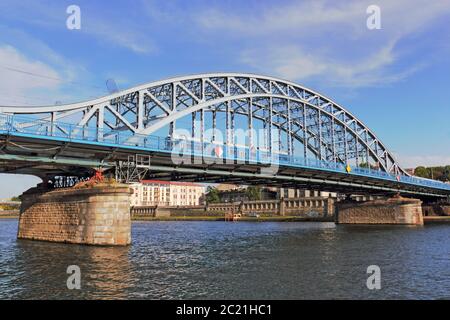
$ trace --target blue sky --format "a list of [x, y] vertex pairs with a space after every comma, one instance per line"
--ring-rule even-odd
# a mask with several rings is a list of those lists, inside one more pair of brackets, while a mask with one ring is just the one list
[[[275, 76], [294, 81], [324, 94], [349, 109], [371, 128], [397, 157], [402, 166], [450, 164], [450, 0], [430, 1], [321, 1], [147, 1], [141, 0], [97, 1], [19, 1], [1, 0], [0, 5], [0, 105], [25, 105], [75, 102], [106, 94], [105, 80], [114, 78], [122, 90], [137, 84], [179, 75], [219, 71], [249, 72]], [[33, 179], [0, 175], [0, 198], [10, 196], [37, 182]], [[69, 30], [66, 26], [66, 8], [73, 3], [81, 8], [81, 30]], [[381, 8], [381, 30], [368, 30], [366, 9], [372, 3]]]

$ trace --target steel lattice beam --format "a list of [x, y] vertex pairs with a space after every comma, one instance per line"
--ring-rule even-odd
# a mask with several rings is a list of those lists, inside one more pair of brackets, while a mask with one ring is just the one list
[[[90, 101], [66, 105], [34, 107], [0, 107], [0, 112], [15, 115], [30, 115], [30, 123], [21, 125], [32, 127], [36, 119], [40, 119], [48, 123], [46, 130], [68, 132], [67, 128], [57, 125], [62, 119], [69, 124], [82, 127], [86, 130], [96, 129], [98, 140], [113, 138], [117, 132], [128, 132], [131, 139], [135, 135], [150, 135], [163, 128], [169, 128], [167, 135], [173, 137], [177, 127], [177, 121], [190, 115], [193, 140], [196, 130], [200, 130], [200, 136], [202, 141], [207, 111], [212, 113], [212, 126], [215, 130], [218, 125], [218, 114], [225, 113], [225, 143], [234, 145], [236, 140], [236, 115], [247, 116], [248, 141], [251, 147], [256, 139], [253, 135], [256, 121], [261, 121], [265, 131], [264, 147], [273, 152], [287, 152], [290, 156], [297, 152], [306, 157], [310, 151], [317, 159], [347, 163], [352, 159], [357, 165], [364, 162], [369, 164], [371, 158], [380, 170], [392, 174], [408, 174], [402, 170], [393, 156], [371, 130], [352, 114], [337, 103], [318, 93], [294, 83], [276, 78], [250, 74], [226, 73], [216, 73], [181, 77], [149, 83]], [[296, 150], [294, 141], [299, 141], [303, 146], [303, 150]], [[281, 149], [285, 141], [286, 151]], [[200, 119], [199, 127], [194, 123]]]

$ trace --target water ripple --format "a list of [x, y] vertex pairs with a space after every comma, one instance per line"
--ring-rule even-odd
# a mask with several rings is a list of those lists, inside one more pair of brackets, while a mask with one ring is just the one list
[[[17, 220], [0, 220], [0, 299], [291, 299], [423, 299], [427, 298], [446, 299], [450, 298], [450, 225], [432, 225], [421, 228], [376, 226], [372, 227], [352, 226], [336, 226], [331, 223], [264, 223], [186, 222], [137, 222], [133, 224], [133, 245], [125, 248], [108, 248], [16, 240]], [[382, 289], [373, 291], [366, 289], [366, 268], [373, 263], [381, 267], [382, 273]], [[68, 290], [66, 286], [66, 267], [74, 264], [80, 266], [82, 274], [82, 290]]]

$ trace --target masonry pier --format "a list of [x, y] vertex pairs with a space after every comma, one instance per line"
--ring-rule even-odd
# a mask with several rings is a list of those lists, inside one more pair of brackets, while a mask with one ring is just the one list
[[38, 187], [26, 191], [21, 197], [22, 201], [19, 220], [18, 239], [25, 239], [79, 244], [96, 245], [112, 245], [122, 246], [131, 244], [131, 223], [129, 205], [130, 188], [126, 185], [120, 184], [108, 184], [100, 183], [95, 185], [81, 188], [57, 189], [49, 191]]
[[422, 200], [397, 197], [393, 197], [386, 200], [375, 200], [363, 202], [349, 201], [351, 200], [343, 201], [337, 204], [336, 209], [335, 222], [339, 224], [392, 224], [415, 225], [423, 225], [422, 204]]
[[440, 202], [439, 202], [423, 204], [422, 209], [423, 207], [423, 212], [424, 216], [450, 216], [450, 201], [442, 201]]

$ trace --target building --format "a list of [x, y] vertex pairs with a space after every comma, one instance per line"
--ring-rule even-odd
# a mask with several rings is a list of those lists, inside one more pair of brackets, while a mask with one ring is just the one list
[[[233, 202], [250, 201], [246, 188], [240, 188], [238, 189], [234, 189], [223, 191], [219, 191], [219, 194], [220, 202]], [[260, 193], [260, 200], [273, 200], [277, 199], [277, 192], [275, 191], [270, 190], [267, 188], [261, 188]]]
[[144, 180], [139, 183], [132, 184], [131, 186], [133, 193], [130, 198], [130, 206], [152, 206], [156, 205], [169, 206], [179, 206], [198, 205], [200, 204], [200, 200], [204, 195], [205, 191], [205, 187], [199, 184], [191, 183], [150, 180]]
[[[322, 197], [332, 197], [336, 198], [338, 194], [328, 192], [308, 190], [302, 189], [282, 188], [276, 187], [261, 187], [260, 200], [272, 200], [285, 198], [286, 199], [299, 198]], [[218, 187], [220, 202], [233, 202], [250, 201], [247, 191], [247, 187], [243, 187], [239, 188], [232, 188], [219, 190]]]
[[320, 197], [332, 197], [336, 198], [338, 194], [334, 193], [315, 190], [300, 189], [286, 188], [276, 188], [277, 193], [278, 195], [278, 199], [283, 198], [299, 198]]
[[230, 184], [222, 183], [214, 187], [219, 191], [226, 191], [242, 189], [237, 185], [235, 184]]

